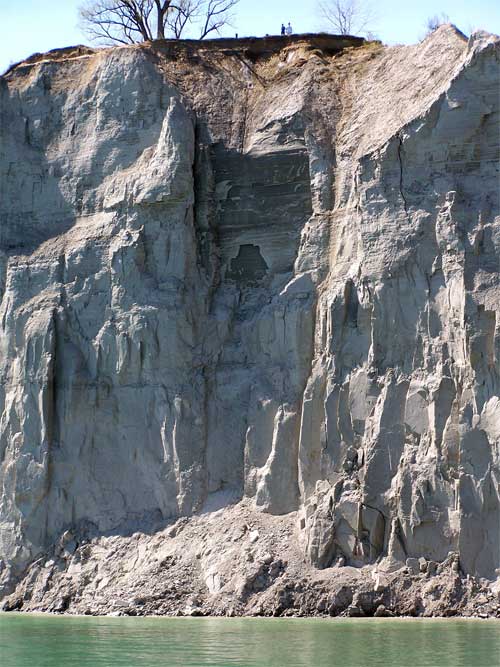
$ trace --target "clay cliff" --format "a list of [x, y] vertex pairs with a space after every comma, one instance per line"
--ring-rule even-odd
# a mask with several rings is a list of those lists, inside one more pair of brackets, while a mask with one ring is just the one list
[[349, 38], [220, 41], [206, 44], [164, 42], [105, 50], [69, 49], [20, 62], [0, 78], [0, 592], [5, 607], [93, 613], [341, 613], [393, 613], [468, 613], [478, 590], [490, 606], [500, 568], [500, 373], [499, 40], [480, 32], [467, 39], [451, 26], [442, 26], [419, 45], [389, 48]]

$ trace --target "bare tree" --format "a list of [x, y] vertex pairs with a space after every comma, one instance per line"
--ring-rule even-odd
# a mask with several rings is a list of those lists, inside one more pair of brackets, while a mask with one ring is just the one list
[[103, 41], [107, 43], [118, 43], [127, 44], [154, 39], [151, 24], [153, 5], [153, 0], [94, 0], [85, 2], [79, 9], [80, 17], [85, 31], [90, 39]]
[[427, 30], [427, 34], [431, 33], [439, 27], [439, 26], [450, 22], [450, 19], [448, 15], [444, 13], [440, 13], [442, 14], [432, 16], [427, 19], [425, 26]]
[[212, 32], [217, 32], [230, 21], [229, 12], [240, 0], [87, 0], [80, 8], [80, 17], [85, 31], [92, 40], [98, 40], [109, 44], [116, 43], [126, 44], [170, 37], [180, 38], [189, 24], [194, 23], [199, 24], [201, 32], [200, 40]]
[[175, 11], [170, 12], [167, 22], [173, 35], [178, 38], [182, 35], [185, 29], [188, 24], [198, 24], [200, 31], [199, 39], [203, 39], [212, 32], [219, 32], [222, 27], [230, 24], [231, 19], [230, 10], [238, 4], [239, 0], [177, 0], [177, 6]]
[[172, 0], [154, 0], [156, 12], [157, 39], [165, 39], [165, 28], [167, 23], [167, 19], [169, 12], [175, 12], [177, 8]]
[[202, 4], [204, 5], [204, 20], [200, 36], [200, 39], [204, 39], [209, 34], [213, 32], [219, 32], [222, 27], [230, 22], [231, 18], [229, 15], [230, 10], [238, 4], [239, 0], [208, 0]]
[[349, 35], [366, 32], [375, 19], [375, 15], [370, 5], [362, 0], [319, 0], [318, 5], [320, 17], [338, 34], [343, 35]]
[[177, 4], [176, 11], [169, 12], [167, 16], [167, 24], [170, 34], [177, 39], [181, 37], [185, 30], [187, 25], [200, 17], [201, 4], [200, 0], [177, 0]]

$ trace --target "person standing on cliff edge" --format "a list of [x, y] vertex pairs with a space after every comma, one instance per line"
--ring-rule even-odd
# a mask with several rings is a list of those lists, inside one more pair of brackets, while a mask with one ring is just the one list
[[289, 22], [286, 28], [286, 34], [287, 36], [291, 36], [293, 32], [292, 26], [291, 26], [290, 22]]
[[281, 29], [281, 36], [285, 36], [286, 32], [286, 29], [284, 24], [282, 22]]

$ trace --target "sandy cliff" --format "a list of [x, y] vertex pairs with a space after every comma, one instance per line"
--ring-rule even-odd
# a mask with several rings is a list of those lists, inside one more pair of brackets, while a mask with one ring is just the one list
[[493, 614], [490, 592], [500, 572], [500, 370], [499, 41], [479, 32], [468, 41], [451, 26], [443, 26], [417, 46], [385, 48], [381, 45], [296, 39], [268, 49], [240, 42], [204, 46], [166, 43], [98, 51], [78, 49], [21, 63], [0, 78], [0, 590], [7, 608], [129, 613], [319, 613], [371, 613], [382, 605], [399, 613], [471, 612], [478, 594]]

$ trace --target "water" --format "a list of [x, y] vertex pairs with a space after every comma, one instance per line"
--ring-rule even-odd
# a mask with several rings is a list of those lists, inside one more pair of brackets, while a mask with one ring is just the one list
[[0, 614], [0, 667], [137, 667], [378, 667], [500, 667], [500, 621], [360, 619], [196, 619], [59, 617]]

